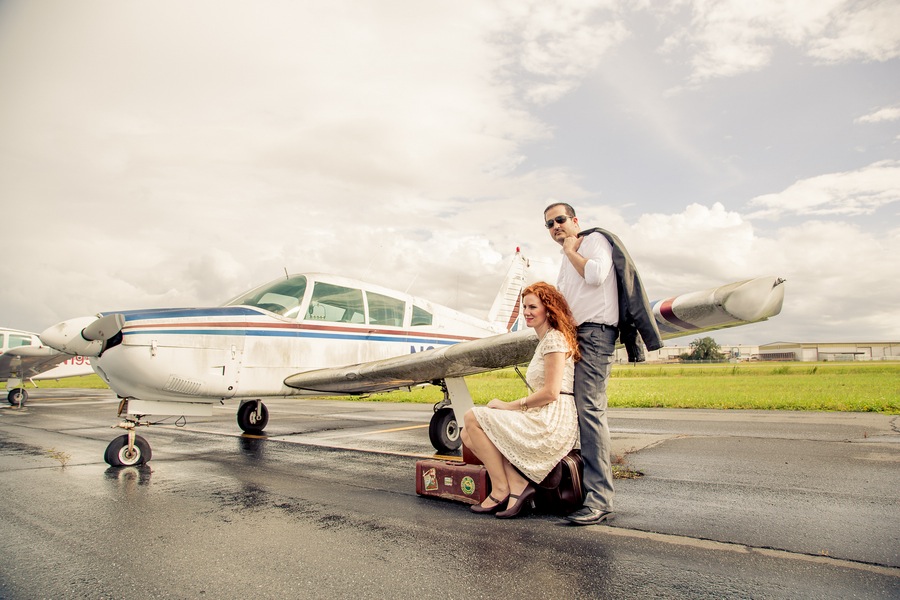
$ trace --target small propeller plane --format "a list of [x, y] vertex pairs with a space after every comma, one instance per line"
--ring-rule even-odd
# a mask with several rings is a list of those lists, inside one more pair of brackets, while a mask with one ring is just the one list
[[42, 344], [38, 334], [14, 329], [0, 328], [0, 378], [6, 378], [7, 399], [10, 405], [23, 407], [28, 399], [28, 392], [24, 389], [25, 380], [31, 381], [34, 386], [36, 380], [56, 380], [69, 377], [93, 374], [89, 358], [65, 353]]
[[[127, 433], [114, 439], [105, 450], [105, 461], [113, 466], [139, 465], [151, 459], [151, 447], [134, 429], [150, 425], [147, 415], [211, 417], [213, 403], [238, 400], [237, 423], [245, 433], [261, 434], [270, 418], [262, 398], [368, 394], [426, 384], [440, 385], [445, 398], [435, 405], [429, 428], [430, 441], [440, 453], [459, 449], [459, 424], [462, 413], [473, 405], [463, 377], [528, 362], [538, 341], [534, 333], [521, 327], [519, 312], [527, 262], [518, 249], [486, 321], [410, 295], [346, 278], [318, 273], [286, 275], [213, 308], [150, 309], [109, 312], [68, 320], [46, 329], [40, 336], [44, 343], [63, 352], [91, 357], [92, 367], [121, 399], [118, 414]], [[766, 277], [679, 296], [655, 303], [653, 310], [664, 339], [764, 320], [780, 313], [783, 297], [782, 279]]]

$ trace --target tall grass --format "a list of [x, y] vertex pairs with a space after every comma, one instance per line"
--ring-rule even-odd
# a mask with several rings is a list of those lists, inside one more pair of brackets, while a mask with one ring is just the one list
[[[761, 409], [868, 412], [900, 414], [900, 362], [818, 363], [795, 362], [791, 363], [656, 364], [614, 364], [608, 390], [610, 407]], [[513, 400], [527, 395], [526, 386], [512, 368], [465, 378], [470, 391], [477, 404], [483, 404], [494, 398]], [[411, 390], [372, 395], [361, 399], [369, 401], [436, 403], [442, 399], [441, 390], [433, 385]], [[41, 381], [38, 386], [46, 388], [106, 388], [97, 375], [55, 381]]]
[[[644, 407], [791, 410], [870, 412], [900, 414], [900, 362], [858, 363], [797, 363], [706, 364], [702, 365], [664, 364], [614, 365], [608, 387], [610, 407], [635, 408]], [[469, 389], [478, 405], [493, 399], [513, 400], [528, 394], [525, 386], [512, 369], [467, 377]], [[368, 400], [403, 402], [437, 402], [443, 397], [437, 388], [429, 387], [408, 392], [395, 392], [370, 396]]]

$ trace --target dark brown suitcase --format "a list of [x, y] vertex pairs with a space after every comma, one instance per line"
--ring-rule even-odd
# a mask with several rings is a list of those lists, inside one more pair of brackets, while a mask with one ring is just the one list
[[572, 451], [559, 462], [562, 471], [559, 483], [556, 487], [548, 489], [538, 486], [535, 502], [536, 508], [542, 512], [563, 515], [573, 512], [582, 507], [584, 497], [582, 480], [583, 474], [583, 459], [578, 449]]
[[470, 449], [465, 446], [465, 444], [461, 444], [462, 454], [462, 462], [472, 465], [482, 465], [483, 463]]
[[475, 465], [464, 463], [460, 461], [448, 461], [433, 459], [425, 459], [416, 462], [416, 493], [423, 496], [436, 497], [471, 504], [479, 504], [487, 497], [490, 491], [490, 481], [486, 468], [482, 465]]

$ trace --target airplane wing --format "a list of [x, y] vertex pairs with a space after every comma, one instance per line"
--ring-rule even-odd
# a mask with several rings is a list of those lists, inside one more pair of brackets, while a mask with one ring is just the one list
[[67, 360], [72, 359], [73, 355], [61, 352], [46, 346], [22, 346], [9, 349], [0, 356], [0, 379], [6, 379], [12, 377], [18, 377], [25, 379], [35, 377], [56, 367]]
[[[463, 342], [453, 345], [393, 358], [335, 368], [321, 369], [295, 374], [284, 380], [285, 385], [297, 389], [338, 395], [374, 393], [402, 388], [452, 377], [460, 377], [525, 363], [530, 360], [538, 341], [535, 333], [530, 329]], [[784, 292], [783, 278], [764, 277], [729, 284], [715, 288], [685, 294], [653, 303], [653, 311], [663, 340], [762, 321], [778, 314], [781, 310]]]

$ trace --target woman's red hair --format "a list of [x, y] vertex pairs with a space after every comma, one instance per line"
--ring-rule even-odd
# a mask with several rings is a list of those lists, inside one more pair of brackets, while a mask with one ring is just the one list
[[576, 361], [580, 360], [581, 356], [578, 346], [577, 337], [577, 325], [566, 301], [562, 294], [553, 286], [545, 282], [537, 282], [523, 289], [522, 297], [532, 294], [537, 296], [546, 309], [548, 322], [550, 326], [559, 331], [564, 335], [570, 349], [569, 355]]

